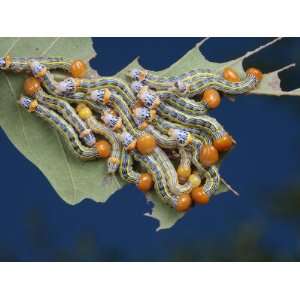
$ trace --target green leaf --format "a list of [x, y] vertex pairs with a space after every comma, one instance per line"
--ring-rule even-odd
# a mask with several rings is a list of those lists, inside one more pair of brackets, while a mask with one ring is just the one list
[[[103, 202], [107, 200], [112, 193], [121, 188], [124, 184], [120, 179], [114, 176], [109, 184], [101, 184], [106, 178], [106, 163], [102, 160], [87, 162], [83, 162], [73, 157], [69, 152], [61, 138], [56, 131], [48, 126], [44, 121], [29, 114], [17, 105], [17, 101], [22, 91], [22, 87], [25, 75], [0, 72], [0, 124], [3, 129], [11, 141], [25, 157], [34, 163], [48, 179], [51, 184], [62, 199], [68, 203], [73, 205], [78, 203], [85, 198], [90, 198], [98, 202]], [[63, 56], [71, 58], [80, 58], [88, 60], [95, 55], [92, 45], [92, 40], [87, 38], [0, 38], [0, 57], [9, 53], [12, 56], [38, 56], [42, 55], [55, 56]]]
[[[0, 72], [0, 125], [14, 145], [31, 161], [40, 169], [63, 200], [70, 204], [76, 204], [86, 198], [90, 198], [97, 202], [105, 202], [111, 195], [125, 184], [118, 176], [111, 177], [109, 184], [104, 184], [107, 178], [106, 173], [106, 165], [104, 161], [83, 162], [74, 158], [68, 151], [58, 134], [43, 121], [34, 117], [21, 109], [16, 104], [22, 89], [24, 75]], [[12, 56], [38, 56], [42, 55], [59, 56], [89, 60], [95, 55], [90, 38], [0, 38], [0, 57], [9, 53]], [[202, 44], [208, 40], [204, 39], [175, 63], [166, 69], [156, 73], [164, 75], [175, 75], [196, 68], [208, 68], [221, 73], [225, 66], [230, 66], [243, 77], [244, 73], [242, 64], [244, 59], [262, 50], [280, 40], [280, 37], [236, 59], [222, 63], [209, 62], [200, 51]], [[147, 199], [153, 203], [153, 208], [146, 215], [158, 220], [159, 224], [158, 230], [172, 227], [184, 215], [165, 205], [158, 199], [154, 192], [146, 194]], [[291, 95], [296, 96], [300, 95], [300, 88], [293, 91], [281, 91], [278, 73], [294, 65], [293, 64], [265, 75], [258, 88], [251, 92], [255, 94], [272, 95]], [[127, 80], [125, 73], [130, 69], [141, 66], [137, 58], [115, 76]], [[217, 194], [230, 190], [237, 194], [223, 178]]]
[[[180, 59], [169, 67], [155, 73], [162, 75], [177, 75], [195, 68], [208, 68], [220, 74], [223, 72], [224, 67], [232, 67], [241, 77], [245, 76], [245, 72], [243, 68], [243, 63], [244, 59], [259, 52], [277, 42], [282, 38], [275, 39], [270, 42], [244, 54], [243, 56], [223, 63], [218, 63], [207, 60], [201, 52], [201, 46], [209, 39], [207, 38], [201, 41], [193, 48], [189, 51]], [[283, 95], [300, 96], [300, 89], [296, 89], [292, 91], [283, 91], [280, 86], [280, 79], [278, 75], [282, 71], [294, 66], [296, 64], [292, 64], [275, 71], [265, 74], [257, 89], [253, 90], [251, 93], [255, 94], [280, 96]], [[162, 204], [154, 193], [149, 193], [146, 198], [154, 204], [151, 212], [146, 214], [146, 215], [158, 220], [160, 224], [157, 230], [170, 228], [186, 214], [178, 213], [170, 208]], [[233, 192], [237, 196], [239, 195], [222, 177], [222, 181], [216, 195], [229, 191]], [[125, 70], [129, 70], [135, 67], [142, 67], [139, 63], [138, 58], [125, 68]], [[125, 79], [123, 71], [117, 74]]]

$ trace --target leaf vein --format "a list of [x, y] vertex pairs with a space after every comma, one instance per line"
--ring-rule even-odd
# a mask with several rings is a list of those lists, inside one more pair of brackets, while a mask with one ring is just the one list
[[58, 41], [59, 41], [60, 37], [57, 37], [57, 39], [56, 37], [52, 43], [50, 43], [49, 47], [44, 50], [41, 55], [42, 56], [46, 55], [55, 45]]
[[61, 149], [63, 153], [63, 158], [67, 166], [67, 168], [71, 182], [72, 187], [73, 191], [73, 198], [74, 202], [76, 200], [77, 192], [77, 191], [74, 178], [72, 172], [68, 159], [68, 157], [66, 153], [61, 140], [59, 136], [57, 131], [55, 131], [55, 135], [58, 143], [58, 145]]
[[[21, 124], [22, 133], [24, 137], [25, 142], [30, 152], [32, 152], [31, 149], [30, 144], [28, 140], [28, 138], [26, 134], [24, 123], [23, 117], [19, 106], [17, 104], [17, 110]], [[17, 100], [17, 97], [15, 92], [8, 77], [6, 73], [4, 73], [4, 76], [6, 79], [8, 86], [13, 97]]]
[[4, 56], [8, 55], [9, 53], [10, 52], [11, 52], [16, 45], [20, 40], [22, 38], [19, 37], [15, 40], [14, 40], [8, 49], [5, 53]]

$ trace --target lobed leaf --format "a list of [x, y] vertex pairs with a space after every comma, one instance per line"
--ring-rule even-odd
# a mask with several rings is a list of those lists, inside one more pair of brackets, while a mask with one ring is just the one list
[[[102, 161], [83, 162], [73, 157], [68, 151], [62, 140], [55, 130], [50, 128], [46, 123], [22, 110], [16, 103], [22, 91], [24, 75], [0, 72], [0, 125], [11, 141], [26, 158], [39, 168], [62, 199], [68, 203], [74, 205], [86, 198], [90, 198], [97, 202], [105, 202], [111, 195], [125, 184], [118, 176], [111, 177], [110, 184], [106, 184], [106, 163]], [[12, 56], [38, 56], [42, 55], [55, 56], [62, 56], [72, 58], [81, 58], [88, 61], [95, 55], [91, 38], [0, 38], [0, 56], [4, 56], [8, 53]], [[222, 63], [218, 63], [207, 60], [201, 52], [201, 47], [208, 39], [203, 40], [176, 62], [166, 69], [156, 72], [162, 75], [175, 75], [196, 68], [209, 68], [217, 72], [221, 72], [225, 66], [231, 66], [239, 75], [244, 76], [243, 63], [244, 59], [272, 45], [280, 40], [279, 38], [255, 49], [236, 59]], [[178, 213], [173, 209], [163, 204], [153, 192], [146, 194], [147, 199], [153, 203], [151, 212], [144, 214], [159, 221], [158, 230], [172, 227], [184, 214]], [[250, 92], [254, 94], [271, 95], [283, 95], [300, 96], [300, 88], [292, 91], [282, 91], [278, 74], [282, 71], [295, 65], [291, 64], [278, 70], [266, 74], [256, 90]], [[126, 80], [126, 71], [136, 67], [141, 67], [137, 58], [115, 76]], [[230, 190], [234, 193], [238, 193], [223, 179], [217, 194]], [[93, 70], [89, 70], [93, 77], [98, 74]]]

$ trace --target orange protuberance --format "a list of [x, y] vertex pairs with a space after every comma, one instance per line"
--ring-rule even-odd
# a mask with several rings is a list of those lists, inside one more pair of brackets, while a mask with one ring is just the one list
[[224, 67], [223, 75], [224, 79], [229, 81], [232, 82], [240, 82], [241, 80], [239, 76], [232, 68], [226, 67], [225, 69]]
[[181, 178], [183, 182], [184, 180], [186, 181], [191, 174], [191, 168], [188, 166], [180, 166], [177, 168], [177, 172], [178, 178]]
[[139, 152], [144, 155], [149, 154], [153, 151], [156, 146], [156, 141], [154, 137], [150, 134], [145, 134], [141, 136], [140, 136], [137, 140], [136, 146]]
[[79, 111], [80, 111], [88, 106], [84, 103], [79, 103], [76, 107], [76, 112], [79, 113]]
[[140, 176], [139, 181], [137, 185], [138, 189], [139, 189], [144, 192], [148, 192], [153, 186], [153, 180], [151, 174], [147, 173], [142, 173]]
[[23, 87], [24, 91], [27, 96], [33, 96], [40, 88], [40, 81], [33, 77], [28, 77], [24, 82]]
[[200, 161], [203, 165], [203, 166], [208, 167], [213, 165], [217, 163], [219, 159], [219, 154], [216, 148], [212, 145], [203, 145], [201, 148], [199, 157]]
[[110, 143], [109, 143], [105, 140], [98, 140], [96, 144], [96, 148], [100, 157], [103, 158], [108, 158], [111, 154], [111, 147]]
[[192, 204], [192, 200], [189, 194], [182, 194], [181, 196], [180, 194], [176, 207], [176, 211], [180, 212], [184, 212], [188, 210], [191, 206]]
[[207, 204], [209, 202], [209, 198], [207, 194], [204, 191], [202, 186], [198, 186], [200, 187], [195, 187], [191, 192], [191, 196], [194, 202], [200, 204]]
[[218, 107], [219, 106], [221, 101], [221, 97], [218, 91], [214, 89], [208, 89], [206, 90], [205, 90], [202, 97], [202, 101], [204, 101], [210, 109], [214, 109]]
[[261, 81], [263, 77], [263, 73], [258, 69], [251, 67], [253, 68], [250, 68], [246, 70], [246, 74], [250, 74], [255, 76], [258, 81]]
[[74, 60], [71, 65], [70, 68], [70, 72], [74, 78], [82, 78], [86, 75], [87, 67], [85, 63], [81, 60]]
[[224, 152], [229, 150], [232, 146], [233, 145], [233, 141], [232, 137], [228, 134], [226, 132], [226, 134], [221, 137], [222, 138], [216, 139], [213, 143], [214, 147], [220, 152]]

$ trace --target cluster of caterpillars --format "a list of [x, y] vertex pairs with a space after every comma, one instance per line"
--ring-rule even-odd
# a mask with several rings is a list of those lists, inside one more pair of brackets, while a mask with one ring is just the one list
[[[124, 180], [137, 185], [140, 190], [146, 192], [154, 188], [160, 199], [180, 212], [188, 210], [194, 203], [205, 204], [217, 192], [221, 179], [216, 165], [221, 155], [232, 147], [234, 141], [218, 121], [208, 115], [208, 111], [219, 106], [221, 99], [221, 94], [232, 95], [244, 94], [255, 88], [262, 78], [262, 74], [258, 69], [252, 68], [248, 69], [242, 81], [232, 68], [225, 68], [221, 75], [205, 69], [195, 69], [177, 76], [168, 77], [160, 76], [155, 73], [141, 69], [135, 69], [128, 72], [126, 81], [115, 77], [103, 77], [91, 78], [87, 76], [87, 65], [81, 60], [71, 60], [59, 57], [13, 57], [9, 56], [0, 59], [0, 70], [29, 73], [29, 77], [24, 82], [24, 95], [20, 96], [19, 105], [40, 117], [53, 126], [61, 133], [73, 154], [84, 160], [107, 158], [107, 169], [109, 174], [119, 173]], [[63, 70], [72, 75], [58, 81], [53, 70]]]

